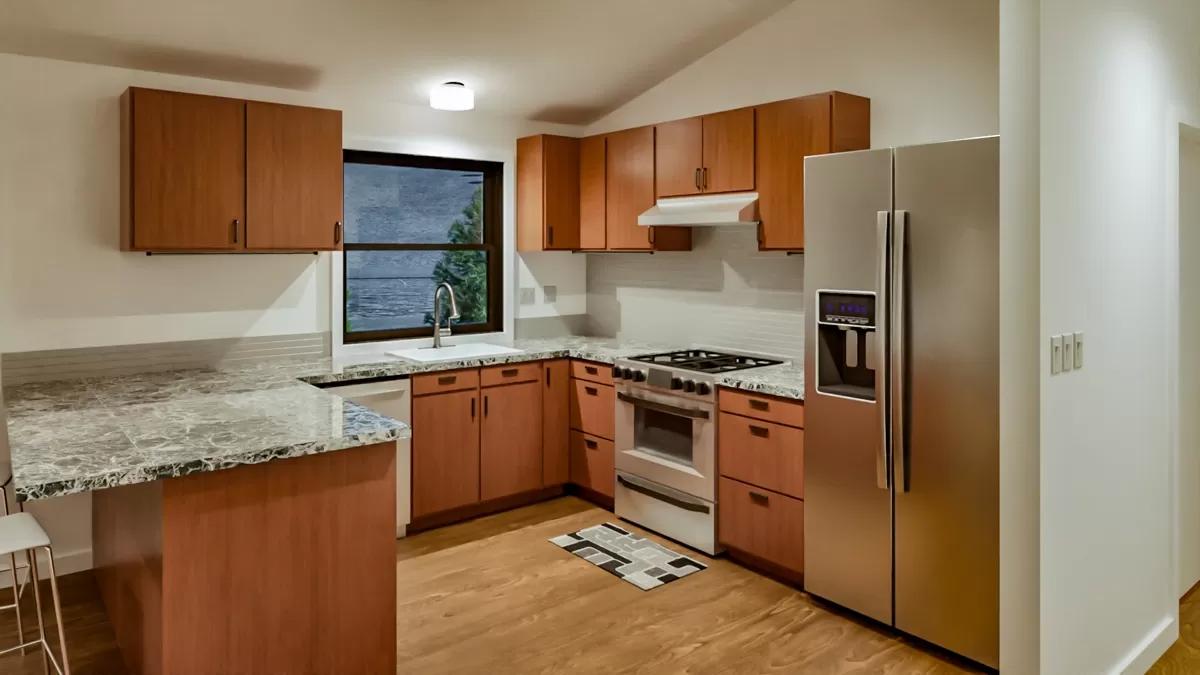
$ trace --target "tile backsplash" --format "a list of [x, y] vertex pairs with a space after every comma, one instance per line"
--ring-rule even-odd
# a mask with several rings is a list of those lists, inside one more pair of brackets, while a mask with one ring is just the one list
[[587, 264], [587, 304], [590, 334], [714, 347], [751, 352], [773, 354], [799, 360], [803, 355], [803, 256], [759, 252], [754, 227], [733, 226], [717, 228], [696, 228], [693, 233], [694, 251], [678, 253], [617, 253], [589, 254]]

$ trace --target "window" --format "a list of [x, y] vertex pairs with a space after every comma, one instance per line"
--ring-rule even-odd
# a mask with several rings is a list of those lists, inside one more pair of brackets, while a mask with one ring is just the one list
[[502, 324], [501, 288], [502, 284], [502, 163], [348, 150], [344, 152], [345, 241], [344, 246], [344, 343], [431, 336], [433, 325], [433, 296], [436, 285], [447, 281], [454, 289], [461, 318], [453, 323], [455, 333], [496, 332]]

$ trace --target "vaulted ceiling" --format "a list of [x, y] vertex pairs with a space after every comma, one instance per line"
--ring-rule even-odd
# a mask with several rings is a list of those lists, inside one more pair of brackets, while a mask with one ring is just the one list
[[543, 121], [582, 124], [597, 119], [788, 4], [789, 0], [43, 0], [0, 0], [0, 51], [92, 63], [424, 105], [430, 88], [441, 80], [461, 80], [476, 89], [480, 111]]

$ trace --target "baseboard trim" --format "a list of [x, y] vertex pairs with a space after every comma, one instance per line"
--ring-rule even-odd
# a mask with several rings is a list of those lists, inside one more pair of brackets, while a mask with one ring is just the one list
[[1168, 616], [1162, 619], [1111, 672], [1123, 675], [1140, 675], [1148, 671], [1153, 664], [1166, 652], [1179, 636], [1179, 626], [1176, 617]]
[[479, 517], [510, 510], [561, 496], [564, 492], [563, 485], [556, 485], [456, 508], [413, 518], [407, 527], [407, 535], [411, 535]]
[[[90, 570], [93, 566], [93, 557], [91, 549], [83, 549], [74, 551], [62, 552], [55, 551], [55, 558], [56, 570], [58, 577], [74, 573]], [[3, 556], [0, 560], [0, 589], [6, 589], [11, 587], [11, 577], [8, 573], [9, 567], [9, 560], [7, 556]], [[43, 561], [41, 569], [43, 577], [46, 573], [44, 563], [45, 558], [42, 554], [39, 558]], [[21, 559], [18, 555], [18, 569], [23, 564]]]

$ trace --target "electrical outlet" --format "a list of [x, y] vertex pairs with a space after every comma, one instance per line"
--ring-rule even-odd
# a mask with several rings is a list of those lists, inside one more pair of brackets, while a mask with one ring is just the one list
[[519, 304], [524, 305], [531, 305], [535, 303], [536, 299], [535, 288], [519, 288]]
[[1062, 370], [1063, 344], [1063, 335], [1051, 336], [1051, 353], [1050, 357], [1051, 375], [1058, 375]]
[[1062, 370], [1064, 373], [1072, 370], [1074, 362], [1073, 350], [1074, 346], [1074, 342], [1072, 334], [1063, 334], [1062, 361]]
[[1083, 338], [1084, 334], [1082, 331], [1073, 333], [1073, 349], [1074, 369], [1080, 369], [1083, 367]]
[[554, 285], [548, 285], [543, 288], [544, 294], [544, 299], [546, 303], [552, 303], [556, 301], [557, 295], [557, 287]]

